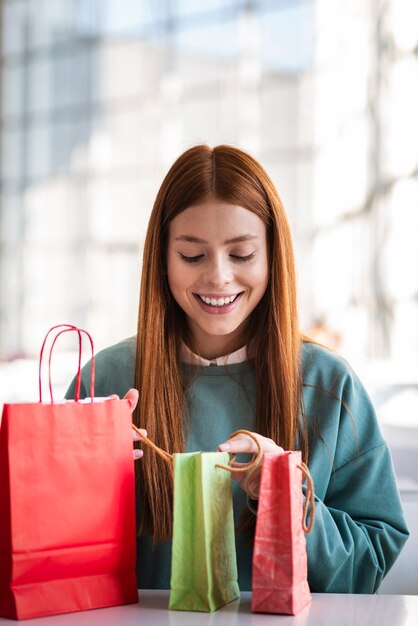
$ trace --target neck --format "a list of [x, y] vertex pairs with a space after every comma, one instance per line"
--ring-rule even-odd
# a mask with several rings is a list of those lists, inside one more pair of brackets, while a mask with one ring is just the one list
[[204, 332], [199, 326], [195, 325], [189, 321], [183, 339], [186, 344], [192, 352], [208, 360], [215, 359], [232, 353], [247, 345], [248, 341], [248, 320], [246, 320], [232, 332], [228, 334], [223, 334], [215, 335]]
[[207, 343], [204, 341], [197, 341], [194, 337], [191, 341], [187, 340], [185, 342], [186, 344], [192, 352], [207, 360], [212, 360], [232, 353], [245, 346], [245, 342], [242, 337], [240, 341], [225, 341], [225, 337], [214, 337], [212, 336], [207, 338]]

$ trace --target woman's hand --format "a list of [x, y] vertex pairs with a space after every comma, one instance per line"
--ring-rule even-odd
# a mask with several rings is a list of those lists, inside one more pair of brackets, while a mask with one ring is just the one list
[[[129, 400], [131, 407], [131, 413], [135, 410], [138, 402], [139, 394], [138, 390], [132, 388], [125, 394], [124, 399]], [[139, 449], [133, 449], [133, 455], [135, 461], [143, 456], [143, 451]], [[132, 429], [132, 435], [133, 441], [140, 441], [141, 439], [140, 435]], [[139, 429], [142, 435], [146, 437], [148, 432], [144, 429]]]
[[[131, 413], [135, 410], [138, 402], [139, 394], [138, 390], [131, 388], [125, 395], [123, 399], [127, 399], [130, 403]], [[143, 456], [143, 451], [139, 449], [133, 449], [133, 457], [135, 461]], [[133, 442], [142, 440], [141, 437], [137, 432], [132, 429], [132, 436]], [[146, 437], [148, 432], [144, 429], [139, 429], [142, 435]], [[115, 395], [109, 396], [109, 399], [119, 399], [119, 395], [113, 394]]]
[[[237, 454], [242, 453], [257, 454], [258, 450], [255, 441], [244, 433], [241, 433], [228, 440], [218, 446], [218, 451], [226, 451]], [[248, 472], [231, 472], [232, 476], [240, 485], [246, 493], [250, 492], [258, 494], [260, 485], [261, 473], [261, 465], [252, 473], [250, 472], [250, 482]], [[273, 440], [256, 433], [251, 433], [258, 441], [264, 453], [281, 453], [285, 450], [276, 444]], [[231, 467], [242, 467], [242, 463], [233, 462]]]

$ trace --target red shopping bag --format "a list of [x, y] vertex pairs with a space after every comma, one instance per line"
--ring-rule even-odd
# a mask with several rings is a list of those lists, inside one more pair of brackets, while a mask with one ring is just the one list
[[[263, 460], [253, 557], [252, 590], [252, 612], [259, 612], [296, 615], [312, 600], [307, 580], [307, 562], [305, 532], [309, 532], [313, 522], [313, 488], [309, 473], [305, 465], [301, 463], [301, 452], [286, 452], [279, 454], [265, 454]], [[308, 488], [304, 507], [302, 506], [302, 471], [308, 476]], [[308, 502], [311, 506], [309, 526], [305, 526]]]
[[[42, 389], [40, 376], [40, 401], [36, 403], [5, 404], [0, 432], [0, 616], [20, 619], [137, 602], [138, 596], [135, 574], [136, 537], [135, 520], [134, 471], [132, 457], [131, 416], [128, 400], [94, 399], [94, 356], [91, 363], [91, 398], [79, 401], [82, 332], [89, 337], [93, 354], [93, 343], [88, 333], [68, 325], [59, 334], [76, 330], [79, 337], [79, 353], [76, 401], [54, 402], [50, 376], [49, 383], [51, 402], [42, 402]], [[45, 341], [41, 351], [41, 365]]]

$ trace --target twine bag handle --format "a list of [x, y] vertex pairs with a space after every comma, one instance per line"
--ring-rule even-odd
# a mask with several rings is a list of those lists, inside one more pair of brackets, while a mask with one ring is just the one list
[[[303, 475], [303, 479], [306, 479], [307, 483], [307, 487], [306, 492], [303, 508], [302, 527], [305, 533], [308, 534], [311, 532], [313, 526], [315, 514], [314, 486], [312, 477], [309, 470], [307, 465], [303, 462], [298, 466], [301, 470]], [[309, 522], [307, 522], [308, 516], [309, 514]]]
[[144, 443], [152, 449], [164, 460], [171, 465], [173, 461], [173, 455], [160, 448], [150, 439], [142, 434], [139, 429], [136, 425], [132, 423], [131, 425], [133, 430], [139, 435], [141, 439], [141, 443]]
[[[250, 431], [244, 430], [237, 430], [227, 438], [230, 439], [239, 434], [244, 434], [250, 437], [255, 443], [257, 447], [257, 452], [253, 454], [253, 458], [247, 463], [243, 463], [238, 467], [234, 467], [230, 465], [216, 464], [215, 467], [238, 473], [248, 472], [244, 484], [250, 497], [254, 499], [258, 499], [258, 495], [253, 492], [250, 486], [250, 481], [255, 471], [260, 467], [264, 454], [259, 441]], [[306, 494], [303, 506], [302, 527], [303, 531], [307, 534], [311, 532], [313, 526], [315, 509], [313, 480], [306, 464], [302, 462], [298, 467], [301, 471], [303, 476], [307, 482], [307, 487]], [[174, 456], [158, 447], [148, 437], [144, 437], [136, 425], [132, 424], [132, 428], [141, 438], [141, 443], [144, 443], [151, 448], [162, 458], [171, 465]], [[230, 464], [234, 462], [236, 458], [236, 454], [231, 454]], [[309, 523], [307, 520], [309, 514]]]
[[[256, 443], [258, 447], [258, 451], [255, 456], [256, 466], [254, 461], [244, 464], [237, 470], [228, 465], [217, 464], [214, 466], [231, 471], [238, 471], [243, 472], [254, 467], [258, 466], [261, 461], [262, 455], [262, 450], [258, 440], [248, 431], [240, 430], [232, 434], [231, 437], [240, 433], [249, 434]], [[172, 463], [173, 459], [173, 455], [160, 448], [148, 437], [144, 436], [136, 425], [132, 423], [131, 425], [133, 430], [141, 437], [141, 443], [145, 443], [149, 447], [155, 451], [159, 456], [169, 463]], [[237, 454], [231, 454], [231, 463], [235, 460]]]
[[255, 471], [262, 465], [263, 453], [259, 440], [249, 430], [236, 430], [227, 439], [231, 439], [239, 434], [245, 434], [255, 442], [257, 448], [257, 452], [253, 454], [252, 458], [249, 462], [240, 464], [237, 468], [231, 465], [235, 461], [237, 454], [231, 454], [230, 465], [216, 464], [216, 467], [232, 472], [242, 473], [247, 472], [246, 478], [241, 481], [241, 485], [252, 499], [258, 499], [258, 495], [251, 489], [251, 479]]
[[68, 324], [61, 324], [54, 326], [47, 332], [41, 348], [39, 362], [39, 402], [42, 403], [42, 380], [41, 376], [43, 356], [47, 340], [51, 332], [59, 328], [64, 329], [59, 332], [55, 336], [49, 351], [48, 366], [48, 375], [50, 398], [52, 404], [54, 402], [53, 397], [51, 374], [51, 362], [53, 349], [58, 338], [62, 334], [68, 332], [77, 332], [79, 339], [79, 349], [75, 396], [75, 401], [78, 402], [80, 398], [81, 376], [82, 339], [82, 334], [85, 334], [89, 340], [91, 348], [91, 365], [90, 388], [90, 392], [91, 402], [94, 402], [95, 363], [94, 360], [94, 346], [92, 338], [88, 332], [74, 325]]
[[[264, 453], [258, 440], [249, 430], [237, 430], [227, 438], [230, 439], [239, 434], [244, 434], [251, 438], [255, 443], [257, 447], [257, 452], [253, 454], [253, 458], [250, 462], [242, 464], [238, 467], [228, 466], [219, 464], [215, 466], [232, 472], [248, 472], [244, 482], [241, 486], [245, 487], [248, 494], [251, 498], [256, 500], [259, 496], [251, 489], [251, 479], [254, 473], [262, 463]], [[302, 462], [298, 467], [302, 472], [303, 477], [307, 480], [307, 487], [305, 499], [303, 504], [302, 527], [305, 533], [308, 534], [311, 532], [313, 526], [315, 509], [313, 481], [307, 465]], [[232, 454], [230, 463], [235, 462], [236, 454]], [[309, 522], [307, 521], [309, 514]]]

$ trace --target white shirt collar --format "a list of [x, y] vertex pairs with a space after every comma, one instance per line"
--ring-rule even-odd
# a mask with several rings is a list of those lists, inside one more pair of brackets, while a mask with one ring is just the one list
[[186, 363], [195, 365], [208, 366], [224, 366], [243, 362], [248, 360], [247, 350], [246, 346], [228, 355], [222, 356], [209, 360], [194, 354], [183, 342], [181, 349], [181, 360]]

